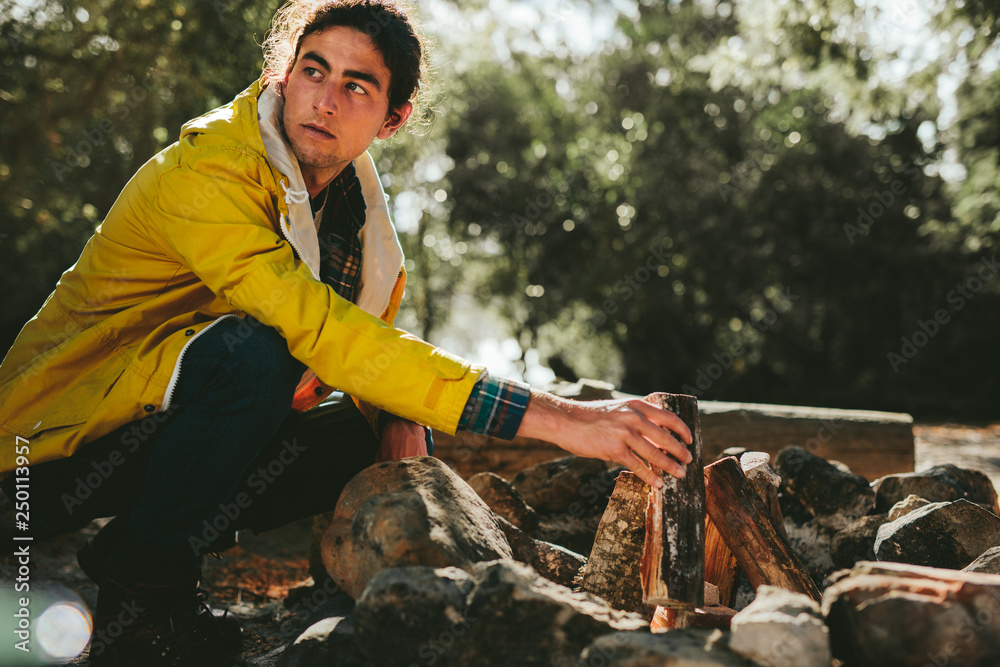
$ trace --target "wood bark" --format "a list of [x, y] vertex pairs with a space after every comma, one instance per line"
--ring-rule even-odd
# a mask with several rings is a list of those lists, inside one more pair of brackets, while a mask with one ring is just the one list
[[652, 614], [652, 609], [643, 603], [639, 566], [644, 546], [644, 524], [649, 488], [641, 479], [631, 472], [623, 471], [618, 475], [614, 490], [599, 525], [591, 554], [581, 573], [580, 588], [601, 597], [616, 609], [639, 613], [648, 617]]
[[815, 600], [820, 601], [819, 590], [796, 555], [764, 502], [746, 479], [736, 458], [728, 457], [705, 468], [706, 506], [709, 515], [754, 588], [767, 584], [805, 594]]
[[692, 396], [658, 393], [645, 397], [650, 401], [677, 414], [689, 428], [693, 437], [689, 448], [693, 461], [687, 466], [688, 474], [679, 479], [665, 473], [660, 476], [664, 483], [661, 489], [651, 488], [646, 511], [646, 528], [645, 545], [640, 565], [643, 599], [646, 604], [668, 607], [689, 608], [703, 606], [705, 561], [705, 478], [697, 472], [702, 469], [702, 451], [700, 425], [696, 398]]

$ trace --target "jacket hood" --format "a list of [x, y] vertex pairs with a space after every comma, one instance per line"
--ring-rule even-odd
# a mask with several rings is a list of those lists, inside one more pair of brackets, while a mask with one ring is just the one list
[[[284, 206], [281, 215], [281, 229], [315, 278], [319, 280], [320, 250], [308, 193], [298, 163], [280, 127], [284, 100], [277, 94], [274, 86], [266, 86], [261, 79], [235, 98], [230, 104], [218, 108], [188, 122], [182, 127], [181, 138], [195, 134], [218, 135], [246, 146], [266, 160], [275, 174], [280, 190], [277, 194]], [[366, 151], [353, 161], [366, 203], [366, 219], [360, 235], [363, 251], [363, 257], [355, 305], [379, 318], [388, 307], [393, 287], [403, 265], [403, 253], [391, 221], [387, 204], [388, 198], [383, 189], [372, 158]]]

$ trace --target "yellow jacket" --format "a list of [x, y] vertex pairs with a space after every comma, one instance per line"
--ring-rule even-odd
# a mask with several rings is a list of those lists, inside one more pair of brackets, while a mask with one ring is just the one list
[[319, 280], [319, 246], [308, 197], [298, 166], [278, 127], [282, 101], [259, 80], [229, 104], [184, 124], [179, 141], [149, 160], [131, 179], [73, 267], [66, 271], [35, 317], [26, 324], [0, 366], [0, 474], [15, 468], [15, 436], [29, 440], [31, 465], [73, 454], [78, 448], [124, 424], [169, 409], [187, 345], [221, 318], [252, 316], [283, 334], [292, 355], [310, 368], [296, 392], [296, 409], [311, 407], [336, 388], [363, 402], [453, 434], [473, 385], [484, 370], [391, 326], [406, 283], [402, 255], [372, 159], [366, 152], [354, 162], [368, 208], [361, 238], [364, 256], [355, 306]]

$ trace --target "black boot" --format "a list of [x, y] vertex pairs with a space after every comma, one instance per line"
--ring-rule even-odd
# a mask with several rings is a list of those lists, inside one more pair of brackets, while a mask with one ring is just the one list
[[227, 615], [217, 616], [204, 602], [206, 593], [197, 587], [201, 577], [201, 558], [184, 549], [169, 550], [136, 542], [127, 535], [123, 519], [115, 519], [78, 551], [78, 561], [87, 575], [97, 583], [99, 588], [91, 650], [91, 666], [106, 667], [187, 665], [205, 667], [245, 665], [237, 656], [241, 653], [241, 636], [237, 618]]

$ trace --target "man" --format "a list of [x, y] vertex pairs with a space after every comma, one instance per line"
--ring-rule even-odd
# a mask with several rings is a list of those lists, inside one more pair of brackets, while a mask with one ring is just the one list
[[[202, 554], [232, 545], [236, 529], [264, 530], [333, 508], [341, 488], [356, 472], [376, 461], [427, 453], [424, 427], [545, 439], [574, 454], [622, 462], [650, 484], [659, 484], [659, 470], [682, 476], [691, 434], [676, 416], [642, 401], [572, 402], [502, 379], [391, 326], [404, 288], [403, 258], [367, 148], [374, 139], [388, 139], [407, 122], [420, 79], [421, 45], [404, 13], [386, 0], [296, 3], [280, 9], [265, 48], [269, 65], [263, 77], [229, 104], [184, 125], [179, 141], [152, 158], [129, 182], [107, 217], [0, 365], [0, 469], [5, 493], [13, 497], [15, 480], [29, 480], [32, 500], [32, 529], [40, 536], [77, 527], [98, 516], [117, 517], [79, 552], [79, 563], [100, 588], [91, 653], [93, 665], [239, 665], [239, 628], [204, 611], [198, 587]], [[304, 412], [337, 388], [355, 400], [338, 411]], [[29, 469], [15, 455], [15, 443], [29, 442]]]

